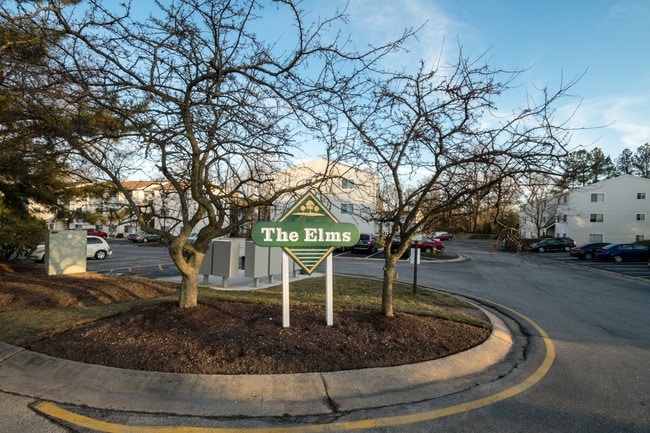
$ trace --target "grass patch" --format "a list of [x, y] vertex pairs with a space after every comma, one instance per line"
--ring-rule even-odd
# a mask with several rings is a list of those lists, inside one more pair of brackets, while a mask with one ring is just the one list
[[91, 307], [68, 307], [41, 309], [32, 309], [0, 312], [0, 340], [11, 344], [22, 345], [28, 342], [37, 341], [66, 331], [85, 324], [90, 323], [102, 318], [114, 316], [135, 308], [178, 299], [178, 295], [170, 295], [162, 297], [137, 300]]
[[[110, 303], [91, 307], [65, 307], [41, 309], [33, 308], [0, 312], [0, 340], [12, 344], [21, 345], [46, 338], [102, 318], [118, 315], [131, 310], [177, 300], [177, 294], [152, 298]], [[420, 290], [416, 296], [412, 292], [412, 287], [404, 284], [396, 283], [394, 287], [394, 309], [396, 313], [405, 313], [432, 316], [490, 328], [490, 324], [478, 308], [457, 298], [428, 290]], [[342, 276], [334, 276], [334, 307], [357, 308], [371, 310], [381, 310], [382, 281]], [[200, 287], [199, 292], [199, 303], [204, 299], [213, 299], [225, 301], [255, 303], [280, 306], [282, 302], [282, 290], [280, 285], [271, 288], [245, 291], [226, 291]], [[290, 283], [290, 301], [292, 305], [303, 304], [325, 305], [325, 277], [313, 277]]]

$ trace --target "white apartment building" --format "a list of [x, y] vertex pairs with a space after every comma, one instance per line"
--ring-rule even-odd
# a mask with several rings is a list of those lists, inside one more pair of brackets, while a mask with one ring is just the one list
[[[48, 230], [85, 229], [90, 228], [107, 231], [111, 236], [122, 233], [127, 234], [137, 230], [137, 222], [128, 208], [127, 200], [119, 191], [112, 196], [102, 200], [96, 197], [76, 197], [67, 205], [70, 215], [69, 217], [61, 216], [51, 213], [39, 212], [37, 205], [32, 208], [35, 215], [46, 221]], [[164, 215], [167, 211], [171, 216], [173, 205], [173, 199], [166, 199], [165, 188], [161, 182], [145, 181], [126, 181], [122, 184], [130, 191], [135, 201], [144, 209], [148, 207], [156, 210], [157, 215]], [[150, 226], [165, 229], [163, 220], [159, 221], [152, 215], [148, 222]], [[97, 215], [100, 219], [93, 221], [87, 221], [83, 216], [89, 214]]]
[[[278, 186], [292, 187], [307, 184], [314, 180], [327, 175], [329, 179], [311, 189], [321, 201], [340, 222], [356, 224], [361, 233], [378, 234], [378, 229], [375, 219], [377, 215], [378, 177], [368, 172], [343, 163], [333, 163], [324, 158], [317, 158], [279, 173], [276, 177]], [[271, 220], [277, 220], [283, 215], [287, 208], [295, 203], [297, 197], [288, 197], [275, 203]]]
[[[556, 196], [547, 202], [547, 215], [550, 221], [544, 228], [544, 235], [573, 238], [578, 244], [590, 242], [631, 242], [650, 239], [650, 179], [628, 175], [624, 175], [581, 187]], [[520, 220], [520, 235], [526, 239], [536, 232], [531, 221], [522, 216]]]
[[[320, 158], [277, 173], [275, 180], [278, 188], [304, 185], [327, 174], [332, 178], [319, 185], [310, 187], [340, 222], [348, 222], [356, 224], [362, 233], [377, 233], [374, 217], [376, 217], [378, 178], [366, 172], [345, 164], [328, 162], [325, 158]], [[53, 214], [39, 214], [47, 222], [49, 230], [94, 228], [106, 231], [112, 236], [131, 233], [144, 227], [137, 227], [137, 222], [129, 210], [126, 200], [122, 193], [118, 192], [113, 196], [105, 198], [103, 202], [96, 198], [77, 198], [67, 206], [76, 216], [69, 218], [58, 218]], [[145, 217], [147, 226], [174, 232], [179, 231], [179, 199], [167, 183], [151, 181], [125, 181], [123, 184], [140, 207]], [[288, 197], [275, 203], [268, 217], [272, 220], [278, 220], [289, 206], [293, 205], [298, 197]], [[89, 213], [102, 215], [101, 221], [84, 221], [82, 216]], [[238, 235], [247, 235], [249, 227], [242, 227]]]

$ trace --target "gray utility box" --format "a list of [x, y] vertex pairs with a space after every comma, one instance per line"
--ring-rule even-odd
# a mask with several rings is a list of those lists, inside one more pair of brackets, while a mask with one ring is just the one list
[[227, 241], [212, 241], [210, 246], [199, 269], [199, 273], [204, 276], [204, 283], [207, 284], [208, 276], [211, 275], [222, 277], [223, 281], [223, 286], [227, 288], [227, 279], [238, 276], [239, 272], [239, 265], [240, 243]]
[[245, 277], [254, 279], [254, 286], [259, 287], [259, 277], [269, 276], [269, 283], [273, 283], [273, 274], [281, 274], [282, 270], [282, 252], [281, 248], [275, 247], [261, 247], [256, 245], [252, 242], [246, 242], [245, 249], [245, 254], [244, 273]]
[[54, 275], [86, 272], [86, 263], [87, 235], [85, 231], [65, 230], [48, 232], [45, 245], [45, 264], [47, 275]]

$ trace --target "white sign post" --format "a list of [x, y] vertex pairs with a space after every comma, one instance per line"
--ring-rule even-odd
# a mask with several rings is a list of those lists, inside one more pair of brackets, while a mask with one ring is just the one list
[[[282, 295], [283, 327], [290, 327], [290, 301], [289, 278], [289, 255], [283, 252], [282, 261]], [[326, 318], [327, 326], [333, 326], [334, 322], [333, 315], [333, 262], [332, 255], [329, 255], [326, 260], [326, 282], [325, 286], [326, 292]]]
[[283, 316], [283, 327], [290, 327], [290, 302], [289, 279], [289, 255], [283, 251], [282, 256], [282, 294]]
[[359, 239], [359, 230], [353, 223], [340, 223], [323, 205], [312, 192], [308, 192], [297, 202], [276, 222], [264, 221], [255, 224], [251, 231], [251, 237], [256, 246], [263, 247], [281, 247], [283, 251], [282, 262], [282, 271], [283, 327], [289, 327], [289, 256], [310, 275], [322, 262], [326, 260], [326, 318], [328, 326], [333, 326], [333, 262], [331, 254], [336, 247], [347, 247], [355, 245]]
[[326, 316], [327, 326], [333, 326], [333, 261], [331, 253], [326, 260]]

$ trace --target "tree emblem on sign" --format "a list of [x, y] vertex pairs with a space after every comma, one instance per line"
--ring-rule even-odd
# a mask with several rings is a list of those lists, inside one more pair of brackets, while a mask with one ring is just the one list
[[347, 223], [340, 223], [332, 214], [316, 197], [312, 192], [308, 192], [301, 198], [276, 222], [260, 222], [254, 226], [251, 235], [254, 242], [259, 246], [280, 247], [304, 270], [310, 275], [336, 247], [354, 246], [359, 238], [359, 231], [355, 224]]

